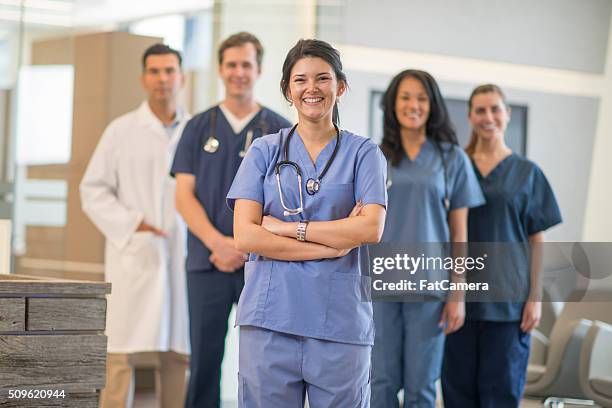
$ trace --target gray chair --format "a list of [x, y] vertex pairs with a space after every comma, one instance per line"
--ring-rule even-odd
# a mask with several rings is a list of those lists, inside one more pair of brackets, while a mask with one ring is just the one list
[[592, 324], [591, 320], [601, 320], [606, 321], [610, 319], [610, 302], [567, 302], [555, 322], [549, 337], [537, 332], [532, 337], [532, 345], [534, 352], [534, 357], [530, 359], [530, 363], [528, 367], [525, 394], [531, 396], [540, 397], [544, 399], [552, 397], [553, 405], [562, 406], [562, 402], [588, 404], [590, 399], [581, 388], [578, 376], [581, 350], [584, 340]]
[[[581, 352], [579, 373], [580, 385], [585, 395], [603, 407], [612, 407], [612, 325], [599, 321], [595, 321], [588, 331], [584, 339]], [[612, 307], [612, 303], [608, 305]]]

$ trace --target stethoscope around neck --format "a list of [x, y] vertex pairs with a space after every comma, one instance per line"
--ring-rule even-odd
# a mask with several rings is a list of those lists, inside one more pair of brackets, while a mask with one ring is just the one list
[[[291, 128], [283, 145], [283, 150], [284, 160], [276, 163], [275, 168], [275, 173], [279, 194], [284, 216], [295, 215], [304, 212], [302, 186], [302, 173], [299, 166], [296, 162], [289, 160], [289, 146], [291, 138], [297, 126], [297, 124]], [[293, 167], [297, 176], [299, 196], [299, 208], [288, 208], [284, 201], [280, 177], [280, 173], [283, 167]], [[333, 162], [339, 148], [340, 142], [340, 130], [336, 124], [333, 125], [336, 131], [336, 144], [331, 156], [320, 174], [315, 178], [309, 178], [306, 183], [306, 192], [313, 197], [320, 189], [322, 180]], [[281, 134], [281, 145], [282, 143], [282, 132]]]
[[[434, 141], [434, 143], [442, 161], [444, 182], [444, 195], [443, 202], [445, 210], [448, 213], [450, 210], [450, 201], [448, 183], [449, 176], [448, 175], [448, 164], [441, 145], [438, 141]], [[387, 168], [387, 180], [386, 185], [387, 191], [393, 184], [391, 173], [391, 166], [388, 161]], [[451, 156], [454, 152], [454, 148], [450, 148]]]
[[[217, 113], [217, 109], [216, 107], [211, 111], [210, 118], [210, 133], [203, 145], [203, 150], [208, 153], [216, 153], [220, 145], [219, 140], [215, 137]], [[254, 131], [254, 128], [250, 128], [247, 132], [243, 149], [239, 151], [238, 155], [241, 159], [245, 156], [248, 149], [252, 143]], [[261, 116], [256, 127], [260, 128], [264, 136], [267, 132], [267, 124], [264, 119], [265, 112], [261, 111]]]

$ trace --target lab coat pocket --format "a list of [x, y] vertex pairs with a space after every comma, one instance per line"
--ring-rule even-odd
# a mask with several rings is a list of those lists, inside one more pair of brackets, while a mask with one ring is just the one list
[[130, 239], [121, 254], [122, 267], [125, 273], [138, 273], [155, 272], [159, 270], [161, 264], [163, 253], [163, 238], [157, 236], [150, 232], [135, 232]]
[[371, 283], [371, 277], [356, 274], [332, 272], [330, 283], [330, 296], [328, 304], [327, 317], [325, 328], [326, 337], [349, 342], [372, 344], [374, 335], [372, 305], [367, 296]]

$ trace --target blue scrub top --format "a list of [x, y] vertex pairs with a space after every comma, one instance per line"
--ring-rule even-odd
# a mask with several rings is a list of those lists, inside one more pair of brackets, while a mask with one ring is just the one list
[[[389, 203], [385, 228], [382, 241], [388, 243], [400, 243], [449, 242], [450, 234], [444, 202], [445, 191], [444, 180], [444, 168], [440, 151], [434, 142], [427, 138], [416, 158], [412, 161], [406, 154], [397, 166], [390, 166], [389, 170], [392, 183], [388, 191]], [[469, 159], [465, 153], [458, 145], [442, 142], [440, 146], [447, 164], [447, 186], [450, 203], [450, 210], [467, 207], [474, 207], [484, 203], [484, 198]]]
[[[370, 286], [370, 277], [360, 270], [359, 258], [362, 248], [356, 248], [344, 257], [325, 260], [292, 262], [268, 259], [252, 254], [245, 266], [245, 285], [238, 304], [237, 325], [250, 325], [301, 336], [355, 344], [373, 345], [374, 333], [371, 302], [361, 301]], [[331, 156], [336, 144], [335, 137], [321, 152], [313, 164], [296, 129], [289, 146], [289, 159], [297, 163], [302, 171], [304, 213], [284, 217], [275, 175], [275, 164], [284, 159], [283, 148], [289, 129], [283, 129], [279, 133], [263, 137], [255, 142], [242, 163], [227, 197], [231, 209], [236, 199], [248, 199], [262, 203], [263, 213], [287, 221], [306, 219], [312, 221], [328, 221], [347, 217], [358, 200], [366, 204], [387, 205], [386, 182], [386, 161], [378, 146], [369, 139], [341, 130], [339, 151], [322, 181], [319, 192], [313, 196], [306, 194], [305, 182], [309, 178], [316, 178]], [[281, 172], [281, 184], [286, 207], [299, 208], [299, 196], [297, 176], [292, 167], [284, 166]]]
[[[242, 160], [238, 153], [244, 148], [247, 131], [252, 130], [254, 139], [262, 136], [291, 126], [290, 122], [270, 109], [263, 107], [260, 111], [239, 134], [235, 134], [218, 105], [193, 117], [187, 124], [178, 145], [171, 171], [172, 176], [178, 173], [188, 173], [196, 176], [195, 195], [204, 208], [212, 225], [224, 235], [233, 236], [233, 216], [225, 203], [225, 198]], [[210, 250], [194, 235], [189, 230], [188, 235], [188, 249], [186, 265], [187, 271], [210, 270], [213, 266], [209, 260]], [[216, 114], [215, 136], [219, 141], [219, 149], [214, 153], [208, 153], [202, 149], [211, 132], [211, 114], [214, 110]]]
[[[562, 222], [561, 214], [551, 187], [541, 169], [534, 163], [513, 153], [498, 164], [486, 178], [482, 176], [474, 163], [473, 166], [486, 199], [486, 204], [470, 210], [468, 217], [468, 237], [471, 242], [504, 242], [527, 243], [529, 236], [545, 230]], [[521, 320], [523, 302], [493, 302], [491, 303], [468, 303], [466, 307], [466, 318], [470, 320], [482, 320], [512, 322]], [[528, 251], [512, 250], [513, 259], [498, 266], [497, 273], [520, 280], [523, 287], [528, 291], [530, 276]]]

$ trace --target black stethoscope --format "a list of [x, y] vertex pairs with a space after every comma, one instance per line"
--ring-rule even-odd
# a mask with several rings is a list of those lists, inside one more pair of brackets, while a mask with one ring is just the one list
[[[210, 133], [203, 145], [203, 149], [205, 152], [213, 154], [218, 150], [220, 143], [218, 139], [215, 136], [217, 113], [217, 107], [212, 109], [210, 119]], [[265, 121], [265, 111], [262, 110], [257, 125], [247, 131], [244, 147], [238, 154], [240, 158], [243, 158], [248, 150], [252, 142], [255, 129], [259, 128], [264, 136], [267, 132], [268, 125]]]
[[[291, 138], [297, 126], [297, 124], [292, 127], [288, 134], [283, 147], [284, 160], [276, 163], [275, 168], [275, 172], [281, 204], [284, 210], [284, 216], [292, 215], [296, 215], [303, 212], [302, 177], [302, 173], [298, 164], [289, 160], [289, 146]], [[284, 202], [280, 178], [280, 173], [283, 166], [291, 166], [295, 171], [298, 179], [299, 201], [299, 207], [294, 209], [288, 208]], [[315, 178], [309, 178], [306, 183], [306, 190], [309, 195], [315, 195], [320, 189], [322, 180], [329, 168], [333, 162], [339, 148], [340, 142], [340, 131], [337, 125], [333, 124], [336, 130], [336, 144], [331, 156], [320, 174]], [[281, 134], [281, 145], [282, 143], [282, 132]]]
[[[440, 156], [442, 163], [443, 167], [444, 187], [444, 196], [443, 203], [446, 211], [448, 212], [450, 209], [450, 202], [448, 186], [448, 166], [447, 161], [442, 148], [439, 142], [435, 141], [434, 143]], [[386, 188], [388, 189], [392, 186], [393, 182], [391, 177], [391, 173], [390, 164], [387, 164], [387, 179]], [[451, 147], [451, 155], [455, 152]]]

